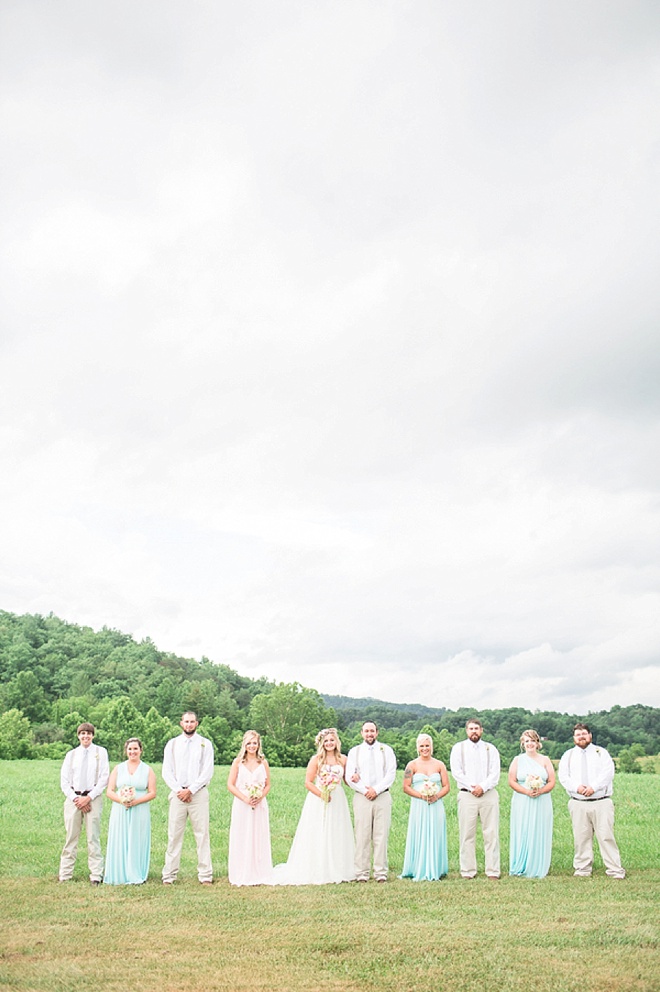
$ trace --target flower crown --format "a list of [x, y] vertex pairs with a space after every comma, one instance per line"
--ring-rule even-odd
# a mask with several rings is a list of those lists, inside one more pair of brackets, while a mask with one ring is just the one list
[[332, 734], [339, 740], [336, 729], [334, 728], [324, 728], [317, 733], [315, 740], [315, 744], [318, 749], [322, 744], [324, 740], [327, 735]]

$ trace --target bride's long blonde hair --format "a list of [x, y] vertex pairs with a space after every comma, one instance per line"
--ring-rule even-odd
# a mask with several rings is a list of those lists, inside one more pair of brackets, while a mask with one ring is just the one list
[[328, 759], [324, 744], [326, 737], [332, 734], [336, 738], [337, 745], [334, 752], [336, 760], [334, 763], [341, 764], [341, 743], [336, 728], [324, 728], [316, 735], [315, 742], [317, 749], [316, 755], [318, 768], [320, 769], [322, 765], [328, 763]]

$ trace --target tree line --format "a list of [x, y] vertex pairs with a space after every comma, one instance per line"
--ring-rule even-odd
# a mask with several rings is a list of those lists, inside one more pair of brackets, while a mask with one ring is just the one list
[[[138, 642], [129, 635], [106, 627], [98, 631], [66, 622], [52, 615], [0, 613], [0, 758], [60, 758], [76, 743], [75, 730], [80, 722], [91, 721], [97, 729], [97, 742], [107, 747], [113, 760], [118, 760], [126, 736], [140, 736], [150, 761], [161, 761], [166, 741], [179, 732], [178, 722], [183, 710], [195, 710], [200, 720], [200, 732], [214, 742], [217, 764], [229, 764], [237, 752], [245, 729], [261, 732], [267, 757], [274, 766], [303, 766], [312, 752], [314, 735], [323, 726], [337, 726], [345, 751], [360, 740], [360, 728], [365, 719], [375, 720], [381, 728], [380, 739], [392, 746], [402, 767], [415, 755], [415, 739], [422, 729], [434, 738], [436, 756], [447, 762], [452, 744], [464, 736], [464, 723], [476, 711], [466, 708], [455, 711], [412, 704], [396, 704], [370, 699], [323, 695], [298, 683], [285, 684], [241, 676], [226, 665], [186, 658], [159, 650], [149, 638]], [[531, 711], [523, 708], [478, 711], [487, 738], [497, 745], [505, 764], [517, 753], [521, 731], [533, 726], [545, 740], [546, 754], [555, 759], [572, 743], [573, 723], [586, 719], [593, 729], [595, 741], [608, 748], [625, 770], [642, 771], [638, 758], [660, 752], [660, 708], [636, 705], [586, 715]]]

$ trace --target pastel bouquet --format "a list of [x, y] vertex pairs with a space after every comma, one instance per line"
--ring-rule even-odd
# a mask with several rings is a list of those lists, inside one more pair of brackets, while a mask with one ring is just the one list
[[122, 804], [126, 805], [135, 798], [135, 789], [131, 786], [122, 786], [118, 791], [119, 798]]
[[[249, 799], [261, 799], [263, 795], [263, 786], [256, 781], [245, 786], [244, 791]], [[253, 810], [257, 807], [253, 804], [252, 808]]]
[[538, 775], [529, 774], [526, 778], [525, 782], [525, 786], [533, 792], [537, 792], [541, 790], [545, 784], [542, 777]]
[[342, 774], [328, 766], [324, 766], [319, 770], [317, 778], [321, 793], [321, 797], [325, 803], [329, 803], [330, 795], [342, 781]]
[[424, 799], [428, 801], [432, 797], [436, 795], [440, 790], [439, 784], [429, 779], [426, 779], [420, 786], [418, 790]]

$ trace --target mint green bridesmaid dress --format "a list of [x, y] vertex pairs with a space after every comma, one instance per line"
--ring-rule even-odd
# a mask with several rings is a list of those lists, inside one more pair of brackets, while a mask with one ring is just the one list
[[[549, 871], [551, 859], [553, 823], [553, 810], [551, 794], [547, 793], [533, 798], [514, 791], [512, 795], [510, 819], [510, 867], [509, 874], [533, 878], [544, 878]], [[546, 769], [525, 753], [518, 756], [517, 773], [517, 782], [524, 786], [529, 775], [540, 776], [545, 784], [548, 777]]]
[[[149, 869], [151, 837], [151, 820], [150, 803], [142, 803], [137, 806], [127, 808], [113, 801], [110, 817], [104, 877], [104, 883], [115, 885], [140, 884], [146, 881]], [[118, 790], [124, 786], [132, 786], [135, 790], [136, 798], [145, 795], [148, 789], [149, 766], [141, 762], [132, 776], [128, 773], [128, 764], [125, 762], [118, 766], [116, 789]]]
[[[422, 799], [411, 797], [410, 809], [402, 878], [410, 878], [414, 881], [437, 880], [448, 874], [448, 862], [446, 816], [442, 798], [431, 804]], [[427, 778], [441, 787], [441, 775], [436, 772], [429, 776], [419, 773], [413, 774], [412, 787], [417, 791]]]

